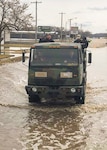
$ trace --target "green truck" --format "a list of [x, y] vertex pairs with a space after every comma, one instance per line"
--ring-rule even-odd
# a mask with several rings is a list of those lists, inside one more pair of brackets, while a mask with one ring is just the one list
[[[75, 43], [52, 42], [51, 42], [46, 42], [48, 43], [37, 43], [33, 45], [30, 49], [29, 63], [28, 74], [28, 84], [25, 88], [29, 98], [29, 102], [32, 103], [37, 102], [35, 103], [39, 103], [43, 100], [41, 99], [49, 100], [47, 99], [54, 100], [65, 100], [63, 101], [69, 100], [74, 101], [78, 104], [84, 104], [85, 102], [86, 85], [87, 77], [87, 73], [86, 68], [88, 63], [92, 63], [91, 62], [92, 57], [90, 52], [87, 52], [87, 50], [82, 48], [81, 44]], [[23, 53], [22, 61], [24, 62], [25, 60], [25, 53]]]

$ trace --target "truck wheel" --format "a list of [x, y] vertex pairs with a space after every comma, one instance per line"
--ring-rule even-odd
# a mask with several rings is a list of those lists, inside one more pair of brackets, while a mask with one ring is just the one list
[[85, 96], [82, 96], [80, 100], [80, 104], [85, 104]]
[[76, 97], [76, 98], [75, 101], [76, 99], [76, 104], [85, 104], [85, 96], [81, 96], [83, 97]]
[[35, 95], [30, 95], [29, 98], [29, 103], [40, 103], [41, 102], [39, 96]]

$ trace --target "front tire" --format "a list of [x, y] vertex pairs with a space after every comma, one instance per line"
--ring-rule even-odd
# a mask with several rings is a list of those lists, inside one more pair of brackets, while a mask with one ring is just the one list
[[83, 97], [76, 97], [76, 98], [75, 101], [76, 99], [76, 104], [85, 104], [85, 96], [81, 96]]
[[29, 95], [29, 103], [41, 103], [41, 101], [39, 97], [40, 96], [34, 95]]

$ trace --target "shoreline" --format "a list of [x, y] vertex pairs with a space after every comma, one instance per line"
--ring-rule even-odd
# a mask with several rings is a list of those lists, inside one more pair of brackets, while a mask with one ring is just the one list
[[[89, 45], [88, 48], [99, 48], [106, 47], [107, 45], [107, 39], [103, 38], [92, 38], [94, 39], [89, 39], [90, 43], [89, 41]], [[22, 58], [20, 57], [22, 56], [14, 57], [11, 58], [9, 54], [9, 56], [5, 55], [1, 55], [0, 60], [0, 65], [6, 64], [7, 63], [11, 63], [21, 61]], [[13, 52], [12, 54], [15, 55], [13, 54], [14, 52], [14, 50]], [[19, 51], [16, 52], [19, 53]]]

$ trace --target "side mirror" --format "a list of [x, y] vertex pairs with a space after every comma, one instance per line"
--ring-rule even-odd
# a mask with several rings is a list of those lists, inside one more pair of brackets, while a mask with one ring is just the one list
[[22, 51], [22, 62], [25, 62], [25, 51]]
[[88, 63], [92, 63], [92, 53], [88, 53]]

